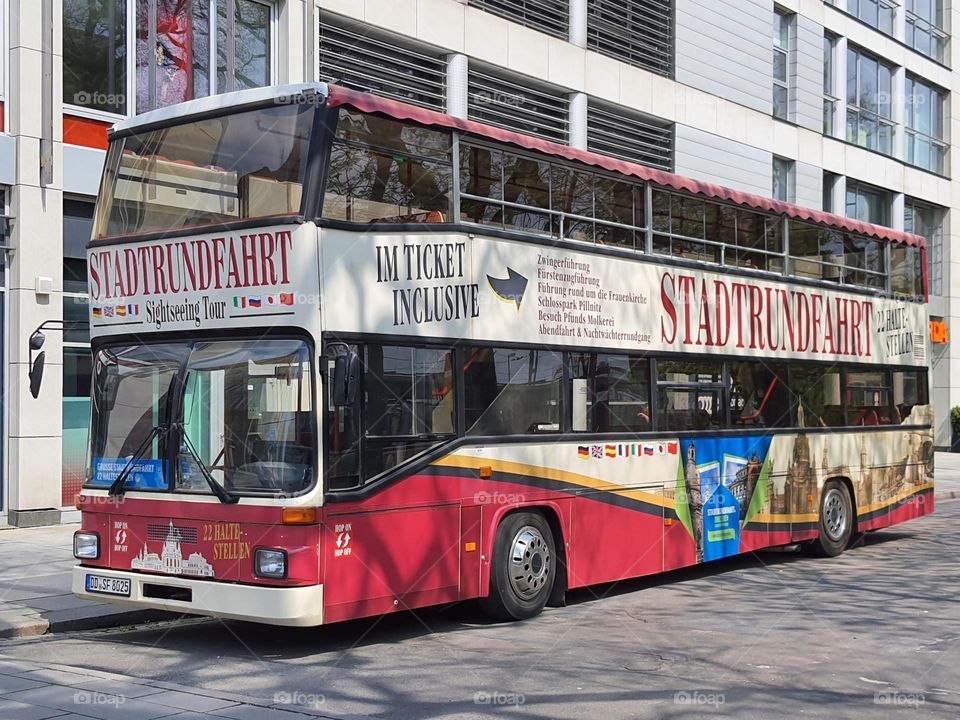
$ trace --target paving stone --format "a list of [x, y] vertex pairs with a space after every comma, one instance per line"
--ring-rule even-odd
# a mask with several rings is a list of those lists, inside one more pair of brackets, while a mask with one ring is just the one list
[[0, 699], [0, 717], [4, 720], [46, 720], [49, 718], [60, 718], [64, 716], [63, 711], [46, 707], [27, 704], [15, 701]]
[[151, 696], [147, 699], [153, 703], [179, 709], [200, 712], [207, 712], [232, 706], [238, 704], [236, 701], [222, 699], [203, 695], [174, 691], [165, 691]]
[[0, 695], [5, 695], [10, 693], [42, 686], [44, 683], [40, 681], [27, 678], [22, 676], [10, 675], [0, 675]]

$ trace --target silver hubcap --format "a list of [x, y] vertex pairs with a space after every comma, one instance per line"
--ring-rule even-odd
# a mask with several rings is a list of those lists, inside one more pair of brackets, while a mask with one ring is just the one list
[[544, 587], [550, 576], [552, 560], [547, 542], [539, 530], [531, 526], [524, 526], [518, 532], [511, 543], [510, 564], [510, 580], [512, 588], [518, 597], [525, 600], [533, 599]]
[[826, 533], [831, 540], [836, 541], [842, 539], [846, 531], [848, 522], [847, 511], [841, 492], [837, 488], [832, 488], [827, 491], [823, 505], [823, 522]]

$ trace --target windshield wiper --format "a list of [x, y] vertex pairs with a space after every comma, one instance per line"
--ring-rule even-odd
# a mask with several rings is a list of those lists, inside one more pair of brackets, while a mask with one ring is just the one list
[[122, 496], [125, 491], [125, 483], [131, 473], [138, 462], [149, 448], [151, 443], [155, 438], [159, 438], [169, 430], [169, 427], [163, 424], [159, 424], [152, 427], [145, 438], [124, 467], [110, 486], [108, 494], [112, 496]]
[[230, 493], [213, 477], [208, 468], [201, 458], [181, 423], [179, 427], [182, 443], [186, 448], [199, 468], [214, 495], [224, 504], [234, 504], [239, 501], [239, 497]]

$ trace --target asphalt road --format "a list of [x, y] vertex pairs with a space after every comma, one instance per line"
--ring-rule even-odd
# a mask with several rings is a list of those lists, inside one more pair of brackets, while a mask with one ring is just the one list
[[539, 618], [521, 624], [489, 624], [469, 605], [306, 630], [269, 628], [242, 623], [190, 620], [141, 627], [0, 642], [0, 655], [97, 669], [131, 676], [266, 699], [289, 710], [311, 710], [330, 717], [449, 718], [457, 717], [566, 718], [821, 717], [825, 718], [950, 717], [960, 716], [960, 501], [942, 503], [936, 515], [868, 536], [865, 544], [831, 560], [809, 559], [796, 553], [774, 552], [712, 564], [707, 568], [576, 592], [567, 608], [551, 609]]

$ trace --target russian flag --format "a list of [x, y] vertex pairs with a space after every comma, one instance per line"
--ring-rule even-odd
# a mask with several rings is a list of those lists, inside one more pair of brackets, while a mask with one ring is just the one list
[[246, 299], [250, 307], [260, 308], [262, 304], [260, 296], [250, 296]]
[[643, 449], [645, 455], [650, 455], [651, 457], [654, 453], [654, 449], [653, 445], [647, 445], [645, 444]]

